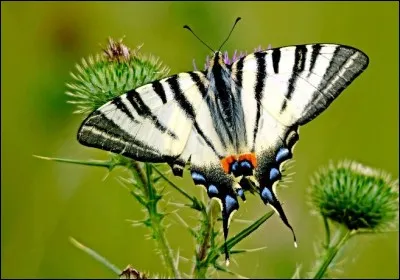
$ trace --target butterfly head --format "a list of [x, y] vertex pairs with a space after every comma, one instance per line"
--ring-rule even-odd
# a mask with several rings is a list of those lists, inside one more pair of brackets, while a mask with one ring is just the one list
[[215, 51], [213, 56], [211, 58], [208, 65], [210, 69], [214, 67], [216, 65], [225, 65], [222, 52], [218, 51]]

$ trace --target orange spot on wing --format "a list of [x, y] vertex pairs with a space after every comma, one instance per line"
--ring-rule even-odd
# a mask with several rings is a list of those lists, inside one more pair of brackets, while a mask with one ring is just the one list
[[229, 174], [231, 164], [235, 161], [236, 161], [236, 160], [235, 156], [231, 155], [229, 156], [228, 156], [224, 158], [220, 161], [223, 169], [225, 172], [225, 173]]
[[247, 154], [243, 154], [239, 155], [239, 159], [238, 160], [240, 161], [245, 160], [249, 161], [252, 165], [254, 169], [257, 165], [257, 161], [255, 153], [245, 153]]

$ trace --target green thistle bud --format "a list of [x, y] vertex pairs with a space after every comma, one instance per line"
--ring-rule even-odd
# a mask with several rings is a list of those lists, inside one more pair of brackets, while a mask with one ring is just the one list
[[132, 51], [122, 43], [122, 39], [115, 41], [109, 38], [108, 46], [104, 49], [102, 54], [91, 56], [87, 59], [82, 59], [81, 65], [77, 64], [76, 67], [77, 73], [70, 73], [75, 82], [66, 84], [69, 90], [66, 94], [74, 98], [69, 103], [76, 104], [78, 108], [74, 113], [80, 113], [87, 114], [103, 105], [112, 99], [130, 90], [164, 77], [169, 73], [169, 68], [165, 66], [155, 56], [145, 56], [139, 53], [141, 46]]
[[344, 225], [350, 230], [360, 230], [381, 231], [386, 230], [396, 224], [398, 213], [398, 181], [393, 181], [387, 173], [367, 167], [355, 162], [347, 161], [343, 161], [335, 165], [331, 164], [328, 168], [323, 169], [316, 174], [312, 180], [312, 185], [309, 190], [312, 204], [317, 211], [325, 217]]

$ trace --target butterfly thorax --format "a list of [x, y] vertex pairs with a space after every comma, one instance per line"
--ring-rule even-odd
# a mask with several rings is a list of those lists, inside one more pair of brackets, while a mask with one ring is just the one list
[[224, 62], [222, 52], [216, 52], [210, 61], [208, 69], [206, 71], [207, 78], [209, 81], [207, 100], [209, 106], [214, 116], [214, 126], [220, 138], [222, 143], [226, 149], [227, 153], [234, 154], [242, 152], [245, 147], [245, 132], [243, 131], [244, 123], [244, 114], [239, 101], [239, 92], [233, 83], [231, 76], [231, 71]]

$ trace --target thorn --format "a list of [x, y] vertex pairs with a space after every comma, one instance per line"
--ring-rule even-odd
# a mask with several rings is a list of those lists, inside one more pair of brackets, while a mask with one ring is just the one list
[[103, 176], [102, 182], [105, 182], [108, 177], [109, 177], [110, 173], [110, 171], [108, 171], [104, 177]]

